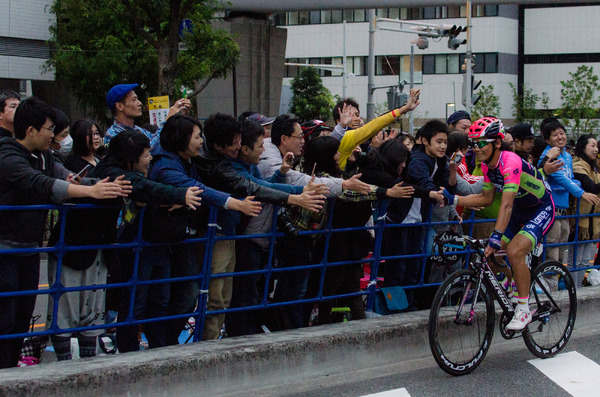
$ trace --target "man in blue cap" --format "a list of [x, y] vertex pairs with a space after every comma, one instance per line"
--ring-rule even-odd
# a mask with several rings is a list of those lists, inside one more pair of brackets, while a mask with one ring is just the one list
[[[114, 123], [107, 131], [104, 138], [105, 145], [108, 145], [111, 139], [119, 133], [126, 130], [136, 130], [146, 135], [150, 141], [151, 147], [154, 147], [160, 140], [160, 130], [154, 133], [135, 125], [134, 121], [142, 115], [142, 104], [134, 90], [139, 84], [120, 84], [111, 88], [106, 97], [106, 101], [108, 108], [112, 110], [115, 117]], [[167, 118], [181, 111], [189, 112], [192, 103], [187, 99], [180, 99], [170, 108]]]
[[471, 119], [470, 115], [467, 111], [463, 110], [459, 110], [451, 114], [447, 121], [448, 126], [449, 126], [451, 131], [456, 130], [461, 131], [468, 134], [471, 123]]

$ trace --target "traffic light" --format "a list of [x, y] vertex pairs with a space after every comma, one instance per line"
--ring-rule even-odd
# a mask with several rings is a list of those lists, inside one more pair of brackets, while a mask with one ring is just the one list
[[391, 111], [400, 107], [404, 105], [408, 100], [408, 94], [400, 91], [395, 87], [390, 87], [387, 92], [388, 106], [388, 110]]
[[[471, 97], [471, 105], [475, 105], [479, 100], [481, 96], [473, 92], [478, 89], [482, 82], [481, 80], [476, 80], [474, 76], [472, 74], [471, 79], [471, 92], [469, 93]], [[466, 105], [466, 100], [467, 96], [466, 87], [467, 86], [466, 81], [466, 75], [467, 74], [463, 75], [462, 98], [462, 103], [465, 107]]]
[[467, 30], [467, 27], [464, 27], [457, 25], [442, 24], [439, 29], [439, 33], [443, 36], [448, 36], [448, 48], [455, 50], [461, 45], [466, 44], [467, 40], [465, 39], [458, 39], [457, 36], [462, 32]]

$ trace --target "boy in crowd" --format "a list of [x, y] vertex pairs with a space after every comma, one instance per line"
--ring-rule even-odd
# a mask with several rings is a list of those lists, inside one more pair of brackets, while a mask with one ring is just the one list
[[[35, 205], [57, 203], [72, 197], [90, 197], [98, 199], [104, 199], [127, 195], [131, 190], [121, 176], [114, 182], [110, 182], [106, 179], [89, 186], [70, 183], [75, 179], [64, 167], [54, 162], [54, 157], [48, 150], [53, 137], [56, 119], [55, 112], [50, 106], [32, 96], [19, 105], [14, 116], [15, 138], [3, 138], [0, 142], [0, 205]], [[28, 249], [40, 247], [42, 241], [47, 215], [47, 210], [4, 211], [3, 220], [0, 224], [0, 249]], [[38, 290], [40, 257], [38, 251], [14, 254], [0, 254], [0, 292]], [[36, 295], [21, 296], [0, 298], [0, 335], [6, 335], [27, 332], [36, 301]], [[0, 369], [17, 366], [20, 356], [23, 338], [0, 340]]]

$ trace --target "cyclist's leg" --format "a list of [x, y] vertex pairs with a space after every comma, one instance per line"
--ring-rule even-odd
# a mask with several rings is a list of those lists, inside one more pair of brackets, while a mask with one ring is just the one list
[[527, 293], [529, 291], [530, 281], [530, 273], [525, 259], [528, 253], [531, 252], [534, 246], [530, 238], [524, 234], [519, 233], [511, 240], [507, 247], [507, 256], [511, 266], [514, 279], [517, 289], [520, 293], [519, 297], [522, 296], [521, 292]]

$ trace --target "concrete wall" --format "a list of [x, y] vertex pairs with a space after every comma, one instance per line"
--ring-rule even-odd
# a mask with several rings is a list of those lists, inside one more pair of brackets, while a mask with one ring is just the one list
[[[225, 79], [212, 81], [198, 96], [198, 114], [200, 118], [204, 118], [215, 112], [219, 112], [237, 115], [248, 110], [253, 110], [271, 116], [276, 116], [279, 111], [282, 81], [284, 72], [285, 52], [287, 36], [287, 30], [272, 26], [267, 19], [257, 19], [246, 17], [238, 17], [221, 23], [221, 27], [229, 31], [240, 46], [241, 54], [241, 60], [235, 69], [235, 91], [234, 87], [234, 79], [232, 75]], [[237, 109], [234, 109], [234, 91], [237, 98]]]

